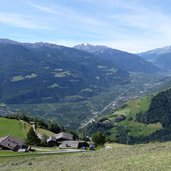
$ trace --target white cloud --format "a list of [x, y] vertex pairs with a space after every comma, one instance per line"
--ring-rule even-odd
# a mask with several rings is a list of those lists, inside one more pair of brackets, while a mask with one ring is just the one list
[[56, 10], [55, 10], [52, 8], [45, 6], [39, 5], [30, 1], [26, 1], [27, 4], [35, 8], [44, 12], [45, 12], [53, 14], [62, 14], [60, 13]]
[[51, 29], [51, 28], [45, 25], [37, 23], [38, 22], [33, 22], [33, 20], [31, 18], [24, 16], [20, 14], [5, 12], [0, 12], [0, 23], [11, 25], [17, 27], [25, 28], [30, 29], [40, 29], [38, 30], [45, 29], [47, 30]]
[[99, 43], [98, 44], [104, 45], [117, 49], [133, 53], [143, 52], [146, 51], [157, 48], [157, 47], [161, 47], [163, 46], [163, 42], [162, 44], [161, 42], [148, 39], [148, 40], [132, 39], [123, 39], [125, 40], [121, 40], [110, 42], [111, 41], [103, 42], [94, 42], [95, 44]]
[[[162, 11], [163, 10], [159, 3], [151, 3], [144, 0], [132, 0], [128, 2], [128, 0], [81, 0], [83, 1], [73, 0], [68, 3], [61, 1], [40, 1], [27, 0], [22, 2], [21, 9], [16, 5], [17, 10], [12, 12], [8, 12], [1, 7], [0, 18], [0, 24], [6, 24], [6, 25], [19, 27], [24, 29], [22, 33], [23, 34], [28, 32], [24, 28], [30, 29], [34, 29], [28, 34], [35, 34], [34, 30], [38, 30], [42, 28], [42, 32], [36, 34], [35, 39], [40, 40], [45, 40], [53, 42], [55, 40], [60, 40], [56, 43], [71, 46], [84, 42], [88, 42], [96, 44], [102, 44], [123, 50], [135, 52], [143, 51], [152, 48], [158, 47], [171, 44], [171, 13], [167, 11], [167, 13]], [[53, 29], [53, 32], [48, 31]]]
[[51, 26], [54, 25], [62, 26], [71, 30], [72, 28], [74, 33], [74, 30], [78, 30], [79, 31], [78, 35], [81, 32], [88, 32], [94, 34], [103, 34], [106, 29], [110, 24], [105, 21], [103, 21], [100, 19], [96, 18], [93, 16], [86, 14], [84, 14], [79, 11], [74, 10], [71, 8], [55, 3], [53, 7], [52, 6], [48, 6], [42, 5], [35, 3], [31, 2], [27, 2], [30, 6], [40, 11], [45, 12], [49, 15], [49, 18], [51, 18], [52, 23], [50, 23]]
[[136, 29], [143, 29], [147, 31], [164, 35], [167, 35], [168, 37], [168, 33], [171, 33], [171, 16], [165, 15], [158, 11], [157, 13], [157, 11], [151, 12], [153, 11], [150, 11], [142, 13], [126, 14], [117, 14], [110, 17], [118, 21], [126, 26], [129, 26]]

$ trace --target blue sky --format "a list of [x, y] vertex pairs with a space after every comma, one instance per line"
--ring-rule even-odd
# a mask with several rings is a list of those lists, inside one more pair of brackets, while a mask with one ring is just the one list
[[171, 12], [170, 8], [171, 4], [171, 0], [94, 0], [5, 0], [0, 0], [0, 38], [7, 38], [23, 42], [49, 42], [69, 46], [73, 46], [82, 43], [89, 43], [109, 46], [114, 48], [131, 52], [139, 52], [148, 50], [159, 47], [171, 45]]

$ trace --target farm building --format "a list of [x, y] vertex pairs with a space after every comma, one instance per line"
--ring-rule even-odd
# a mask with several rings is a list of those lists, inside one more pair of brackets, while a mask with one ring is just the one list
[[87, 142], [83, 141], [63, 141], [61, 145], [60, 144], [60, 148], [77, 148], [88, 147], [89, 146]]
[[6, 150], [10, 150], [17, 151], [24, 145], [24, 141], [23, 141], [11, 136], [7, 136], [5, 137], [1, 137], [0, 140], [0, 149], [3, 150], [3, 149]]
[[69, 140], [73, 140], [73, 135], [69, 133], [63, 132], [56, 134], [52, 136], [47, 139], [47, 143], [50, 145], [58, 145], [62, 143], [64, 141]]

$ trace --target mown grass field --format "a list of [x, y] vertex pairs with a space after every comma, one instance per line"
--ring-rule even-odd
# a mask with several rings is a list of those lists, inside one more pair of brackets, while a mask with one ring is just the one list
[[[30, 124], [26, 122], [21, 120], [11, 119], [4, 118], [0, 117], [0, 137], [3, 137], [9, 135], [22, 139], [25, 139], [27, 134], [27, 133], [31, 127], [31, 124]], [[37, 132], [38, 132], [43, 135], [44, 134], [48, 136], [50, 136], [54, 134], [54, 133], [45, 129], [39, 128], [37, 128]]]
[[165, 143], [155, 143], [140, 145], [136, 145], [132, 146], [119, 144], [110, 144], [113, 148], [108, 150], [104, 149], [100, 149], [100, 150], [74, 154], [46, 155], [42, 156], [12, 157], [0, 158], [0, 167], [2, 171], [8, 170], [9, 171], [45, 171], [49, 170], [60, 171], [116, 171], [171, 171], [171, 142], [167, 142]]
[[23, 129], [22, 123], [18, 120], [12, 119], [1, 118], [0, 116], [0, 137], [1, 137], [5, 136], [10, 135], [14, 136], [18, 138], [25, 139], [25, 133]]
[[[121, 114], [126, 116], [130, 116], [134, 118], [135, 118], [136, 114], [140, 112], [144, 112], [148, 110], [149, 107], [151, 102], [152, 96], [146, 96], [146, 97], [133, 100], [130, 101], [126, 103], [123, 107], [119, 108], [115, 113], [114, 111], [114, 115], [119, 114], [117, 115]], [[111, 117], [113, 116], [112, 114]]]

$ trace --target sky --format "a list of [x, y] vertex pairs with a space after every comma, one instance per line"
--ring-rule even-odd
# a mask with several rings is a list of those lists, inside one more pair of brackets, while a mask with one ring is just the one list
[[96, 45], [103, 45], [133, 53], [141, 52], [165, 46], [171, 46], [171, 0], [0, 0], [0, 38], [6, 38], [22, 42], [48, 42], [71, 47], [78, 44], [85, 43], [90, 43]]

